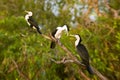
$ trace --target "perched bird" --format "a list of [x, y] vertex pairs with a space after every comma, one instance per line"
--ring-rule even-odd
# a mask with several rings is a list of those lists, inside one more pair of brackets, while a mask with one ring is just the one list
[[93, 74], [93, 71], [90, 65], [89, 60], [89, 55], [87, 50], [85, 46], [82, 44], [81, 43], [82, 40], [79, 34], [75, 34], [77, 35], [70, 35], [76, 38], [75, 45], [76, 48], [79, 55], [80, 55], [82, 62], [86, 67], [87, 71], [91, 74]]
[[[63, 31], [65, 31], [67, 34], [68, 36], [69, 27], [66, 25], [62, 26], [64, 27], [57, 27], [52, 33], [52, 38], [53, 36], [56, 40], [60, 41], [59, 40], [61, 37]], [[52, 49], [54, 49], [56, 45], [54, 40], [53, 42], [52, 40], [50, 47]]]
[[25, 15], [25, 19], [30, 27], [36, 29], [39, 34], [42, 34], [39, 27], [37, 22], [32, 18], [33, 13], [30, 11], [24, 11], [28, 14]]

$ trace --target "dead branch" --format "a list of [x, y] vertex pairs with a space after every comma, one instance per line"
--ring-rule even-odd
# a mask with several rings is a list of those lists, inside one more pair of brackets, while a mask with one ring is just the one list
[[102, 80], [109, 80], [104, 76], [97, 70], [93, 67], [91, 66], [95, 74]]
[[[71, 60], [69, 61], [68, 59], [67, 62], [73, 62], [79, 66], [85, 67], [83, 66], [85, 65], [81, 64], [82, 63], [78, 60], [77, 59], [65, 46], [58, 41], [56, 40], [50, 35], [49, 39], [50, 38], [52, 38], [48, 40], [55, 40], [56, 44], [58, 44], [66, 53], [68, 58], [69, 57]], [[98, 71], [93, 67], [91, 66], [93, 70], [95, 75], [97, 75], [100, 79], [105, 80], [109, 80]], [[54, 61], [53, 59], [54, 62], [59, 64], [62, 63], [66, 63], [66, 60], [64, 58], [60, 61]], [[80, 72], [81, 76], [85, 78], [86, 80], [90, 80], [81, 70]], [[43, 35], [43, 37], [44, 37], [44, 36]], [[48, 37], [48, 36], [47, 35], [47, 37]], [[46, 37], [45, 36], [45, 38], [46, 38]]]
[[115, 10], [114, 8], [110, 7], [110, 6], [107, 0], [105, 0], [105, 3], [104, 3], [107, 8], [113, 13], [115, 19], [118, 18], [120, 18], [119, 14], [119, 10]]
[[30, 80], [29, 77], [28, 77], [23, 73], [20, 71], [19, 67], [15, 61], [15, 60], [12, 59], [12, 61], [15, 66], [17, 70], [18, 74], [26, 80]]
[[[63, 64], [70, 63], [74, 63], [75, 61], [74, 60], [70, 60], [69, 58], [69, 60], [64, 57], [61, 61], [56, 61], [53, 59], [50, 60], [54, 62], [57, 64]], [[80, 69], [78, 71], [80, 75], [81, 73], [81, 76], [87, 80], [90, 80], [89, 76], [88, 78]], [[84, 65], [84, 64], [81, 63], [81, 65], [85, 66]]]
[[[77, 65], [82, 66], [84, 65], [81, 65], [80, 61], [77, 60], [76, 57], [74, 57], [70, 51], [63, 45], [62, 44], [62, 47], [58, 42], [59, 46], [61, 46], [61, 48], [65, 51], [67, 52], [68, 56], [70, 56], [71, 59], [74, 60]], [[94, 72], [100, 79], [104, 80], [108, 80], [106, 77], [101, 74], [101, 73], [91, 66], [92, 67]]]
[[[10, 73], [18, 67], [16, 66], [10, 66], [9, 71], [8, 69], [7, 73]], [[18, 64], [19, 68], [20, 67], [25, 64], [23, 63]]]
[[85, 80], [90, 80], [90, 78], [88, 78], [80, 69], [78, 70], [79, 74], [81, 74], [84, 79], [85, 77]]
[[43, 34], [42, 35], [43, 37], [47, 39], [52, 40], [52, 38]]
[[57, 64], [62, 64], [71, 63], [75, 62], [72, 60], [68, 60], [64, 57], [61, 61], [57, 61], [53, 59], [50, 60], [54, 62]]

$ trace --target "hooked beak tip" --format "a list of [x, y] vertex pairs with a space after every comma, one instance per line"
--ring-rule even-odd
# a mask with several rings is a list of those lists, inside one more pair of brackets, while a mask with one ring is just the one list
[[24, 12], [28, 13], [30, 11], [25, 10]]
[[74, 37], [76, 36], [73, 35], [68, 35]]

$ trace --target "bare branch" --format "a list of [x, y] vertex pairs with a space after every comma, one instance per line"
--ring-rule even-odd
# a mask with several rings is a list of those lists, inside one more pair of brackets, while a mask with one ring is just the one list
[[[70, 60], [65, 60], [64, 58], [60, 61], [51, 60], [58, 64], [63, 63], [73, 62], [79, 66], [84, 67], [86, 65], [80, 64], [82, 63], [78, 60], [77, 59], [65, 46], [58, 41], [54, 39], [52, 38], [54, 37], [50, 37], [51, 39], [49, 40], [55, 40], [56, 44], [58, 44], [66, 53], [68, 58], [72, 59]], [[101, 74], [101, 73], [91, 66], [93, 70], [95, 75], [97, 75], [100, 79], [104, 80], [108, 80], [106, 77]], [[85, 78], [86, 80], [90, 80], [90, 78], [88, 78], [79, 68], [81, 76]], [[44, 36], [43, 35], [43, 37], [44, 37]], [[45, 38], [46, 38], [46, 37], [45, 36]]]
[[[10, 66], [9, 70], [6, 72], [9, 73], [16, 69], [18, 67], [16, 66]], [[25, 64], [23, 63], [18, 64], [19, 68], [20, 67]]]
[[[75, 61], [75, 63], [79, 65], [80, 66], [84, 66], [82, 65], [81, 65], [80, 61], [77, 60], [76, 57], [74, 57], [70, 51], [63, 45], [61, 46], [60, 43], [58, 43], [61, 47], [64, 51], [66, 51], [68, 55], [71, 59]], [[92, 67], [94, 72], [100, 79], [104, 80], [108, 80], [106, 77], [101, 74], [101, 73], [91, 66]], [[83, 74], [85, 75], [84, 72]], [[82, 76], [83, 76], [83, 75], [82, 74]], [[89, 79], [88, 78], [88, 80], [89, 80]]]
[[82, 63], [78, 60], [77, 59], [74, 55], [73, 57], [72, 53], [63, 45], [62, 46], [60, 42], [58, 42], [58, 45], [61, 46], [62, 49], [66, 52], [68, 53], [66, 53], [68, 57], [74, 61], [74, 63], [75, 63], [82, 66], [83, 67], [85, 65], [81, 64]]
[[[54, 59], [50, 59], [57, 64], [63, 64], [70, 63], [74, 63], [76, 61], [72, 60], [69, 60], [64, 57], [61, 61], [55, 61]], [[88, 78], [80, 69], [78, 71], [81, 76], [87, 80], [90, 80], [89, 76]], [[85, 66], [84, 65], [84, 64], [81, 63], [81, 65]]]
[[50, 37], [43, 34], [42, 35], [43, 37], [47, 39], [52, 40]]
[[119, 10], [115, 10], [114, 8], [110, 7], [110, 6], [107, 0], [105, 0], [105, 5], [110, 11], [111, 9], [111, 13], [112, 11], [114, 15], [114, 18], [120, 18], [119, 14]]
[[90, 78], [88, 78], [80, 69], [78, 70], [79, 74], [81, 74], [84, 79], [85, 77], [85, 80], [90, 80]]
[[33, 76], [31, 80], [35, 80], [33, 79], [38, 76], [40, 72], [41, 69], [40, 68], [36, 70], [34, 75]]
[[62, 64], [71, 63], [75, 62], [73, 60], [69, 60], [65, 59], [65, 57], [60, 61], [56, 61], [53, 59], [50, 60], [54, 62], [57, 64]]
[[102, 80], [109, 80], [104, 76], [97, 70], [93, 67], [91, 66], [95, 74]]
[[26, 80], [30, 80], [29, 77], [28, 77], [20, 71], [18, 66], [16, 62], [14, 62], [16, 61], [12, 59], [12, 61], [14, 64], [17, 70], [18, 74]]

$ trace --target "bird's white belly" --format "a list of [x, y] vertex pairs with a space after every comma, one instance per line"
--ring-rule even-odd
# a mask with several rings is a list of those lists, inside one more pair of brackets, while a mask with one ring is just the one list
[[79, 40], [78, 38], [75, 42], [75, 46], [77, 46], [79, 44]]
[[25, 17], [25, 21], [26, 20], [28, 25], [30, 26], [30, 23], [28, 22], [29, 16], [27, 14]]
[[61, 37], [61, 35], [62, 31], [60, 31], [56, 33], [55, 36], [56, 39], [60, 39]]

